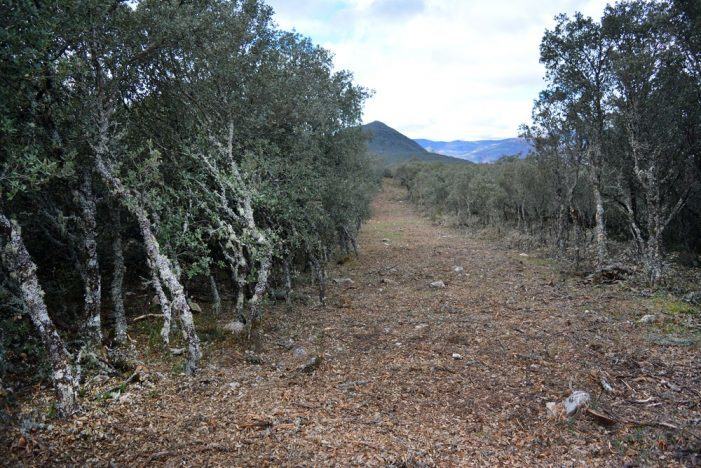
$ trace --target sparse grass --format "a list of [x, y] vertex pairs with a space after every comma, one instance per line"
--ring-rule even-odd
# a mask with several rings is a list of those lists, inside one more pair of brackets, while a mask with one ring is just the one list
[[208, 315], [202, 315], [196, 322], [197, 331], [201, 340], [207, 342], [217, 343], [225, 341], [229, 335], [219, 324], [216, 316]]
[[672, 315], [695, 315], [699, 313], [699, 307], [693, 305], [682, 301], [677, 300], [666, 295], [661, 295], [660, 294], [653, 296], [652, 301], [654, 309]]
[[524, 257], [517, 257], [522, 260], [526, 263], [536, 266], [547, 267], [552, 267], [556, 265], [556, 261], [552, 259], [532, 256]]
[[371, 224], [372, 228], [371, 231], [381, 238], [386, 238], [392, 240], [400, 240], [404, 238], [404, 223], [386, 222], [378, 222]]

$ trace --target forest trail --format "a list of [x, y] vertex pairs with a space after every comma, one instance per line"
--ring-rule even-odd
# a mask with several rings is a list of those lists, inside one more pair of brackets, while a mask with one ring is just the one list
[[[606, 411], [620, 419], [688, 426], [698, 414], [698, 352], [694, 348], [653, 344], [659, 327], [636, 322], [642, 314], [655, 313], [654, 306], [618, 285], [594, 286], [561, 276], [550, 264], [431, 223], [405, 201], [405, 191], [388, 181], [374, 203], [374, 215], [362, 230], [360, 258], [332, 267], [328, 278], [350, 278], [354, 281], [328, 285], [327, 306], [273, 306], [253, 358], [229, 335], [220, 339], [215, 331], [201, 330], [205, 353], [203, 371], [191, 380], [149, 363], [152, 385], [131, 385], [118, 402], [91, 402], [83, 416], [37, 433], [33, 453], [12, 453], [26, 463], [93, 463], [187, 465], [295, 465], [364, 464], [404, 466], [512, 463], [527, 464], [619, 464], [630, 459], [671, 464], [689, 442], [688, 435], [665, 428], [640, 428], [622, 424], [606, 429], [584, 414], [567, 421], [547, 418], [546, 402], [563, 400], [574, 388], [590, 392], [597, 411]], [[299, 372], [298, 367], [314, 354], [323, 355], [323, 362], [312, 373]], [[599, 383], [603, 376], [614, 386], [614, 393], [604, 393]], [[445, 288], [430, 288], [434, 281], [444, 281]]]

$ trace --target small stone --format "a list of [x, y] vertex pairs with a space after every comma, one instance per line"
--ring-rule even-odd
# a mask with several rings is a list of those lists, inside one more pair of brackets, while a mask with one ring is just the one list
[[454, 272], [459, 274], [464, 273], [464, 268], [461, 266], [455, 266], [453, 269]]
[[241, 385], [239, 382], [235, 381], [228, 383], [227, 385], [231, 390], [235, 390], [239, 388]]
[[529, 257], [529, 255], [525, 253], [520, 253], [519, 256], [522, 257]]
[[683, 296], [682, 300], [688, 303], [699, 305], [701, 305], [701, 292], [691, 292]]
[[237, 321], [233, 321], [223, 326], [224, 330], [228, 331], [236, 335], [237, 335], [241, 334], [244, 330], [246, 325], [241, 322]]
[[428, 324], [423, 323], [415, 326], [415, 327], [416, 330], [420, 330], [424, 329], [428, 327]]
[[332, 281], [336, 284], [354, 284], [354, 281], [350, 278], [337, 278]]
[[292, 339], [288, 339], [286, 340], [281, 340], [277, 342], [277, 345], [288, 351], [293, 350], [294, 346], [294, 343]]
[[461, 312], [461, 310], [449, 304], [442, 304], [440, 308], [440, 311], [444, 313], [452, 314], [456, 314]]
[[184, 348], [170, 348], [170, 351], [173, 356], [179, 356], [183, 354], [184, 354], [185, 350]]
[[245, 352], [245, 361], [250, 364], [254, 364], [257, 365], [262, 364], [263, 361], [261, 357], [256, 354], [252, 351], [249, 350]]
[[202, 313], [202, 309], [200, 305], [197, 303], [193, 301], [190, 301], [189, 304], [190, 308], [193, 313]]
[[310, 373], [317, 369], [322, 362], [322, 358], [318, 356], [314, 356], [309, 359], [301, 366], [298, 369], [299, 372]]
[[308, 353], [305, 348], [301, 347], [297, 347], [293, 349], [292, 353], [295, 358], [300, 359], [305, 358], [308, 354]]
[[654, 323], [657, 319], [657, 317], [656, 316], [652, 314], [647, 314], [649, 315], [644, 315], [640, 320], [639, 318], [638, 323], [648, 324], [650, 323]]
[[563, 410], [562, 409], [562, 405], [557, 403], [558, 402], [547, 402], [546, 405], [546, 409], [549, 417], [553, 418], [561, 415]]
[[606, 392], [611, 393], [615, 390], [614, 389], [612, 385], [607, 381], [605, 377], [601, 377], [600, 379], [600, 383], [602, 387]]
[[590, 394], [584, 391], [578, 390], [575, 391], [566, 399], [563, 402], [564, 409], [567, 416], [571, 416], [575, 414], [579, 409], [585, 406], [589, 403], [591, 399]]
[[436, 289], [442, 289], [446, 287], [445, 283], [442, 281], [437, 281], [430, 283], [430, 287]]
[[457, 353], [453, 353], [452, 356], [453, 359], [456, 360], [462, 360], [463, 358], [463, 356], [461, 354]]
[[386, 238], [385, 238], [381, 240], [383, 241], [382, 242], [386, 244], [389, 244], [390, 242], [390, 240]]

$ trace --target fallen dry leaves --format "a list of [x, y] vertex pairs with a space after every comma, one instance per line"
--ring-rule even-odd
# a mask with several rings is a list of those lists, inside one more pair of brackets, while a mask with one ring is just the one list
[[[190, 379], [169, 372], [166, 363], [148, 362], [154, 378], [150, 387], [137, 383], [123, 390], [131, 396], [124, 401], [102, 402], [88, 399], [82, 416], [31, 433], [31, 439], [21, 438], [17, 429], [7, 432], [8, 463], [34, 465], [54, 464], [179, 465], [433, 465], [618, 465], [628, 463], [679, 465], [698, 463], [700, 425], [699, 346], [661, 345], [649, 339], [655, 328], [637, 323], [644, 301], [621, 285], [596, 286], [560, 276], [550, 266], [447, 228], [432, 225], [402, 200], [404, 192], [389, 183], [375, 201], [374, 216], [363, 229], [361, 257], [334, 268], [329, 278], [352, 278], [353, 284], [329, 284], [328, 306], [272, 306], [255, 350], [261, 364], [246, 363], [242, 346], [231, 337], [223, 343], [209, 344], [203, 372]], [[592, 394], [591, 408], [571, 418], [547, 418], [545, 402], [561, 400], [578, 388]], [[305, 361], [294, 358], [292, 347], [301, 347], [322, 358], [308, 373], [298, 371]], [[435, 281], [444, 281], [445, 288], [430, 288]]]

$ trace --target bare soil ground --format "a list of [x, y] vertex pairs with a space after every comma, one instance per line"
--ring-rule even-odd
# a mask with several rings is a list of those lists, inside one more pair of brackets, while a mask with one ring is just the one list
[[[351, 278], [354, 282], [330, 285], [327, 306], [271, 306], [263, 331], [255, 343], [242, 343], [199, 317], [206, 353], [202, 371], [192, 379], [178, 375], [178, 358], [145, 355], [148, 381], [124, 386], [118, 399], [85, 396], [85, 412], [70, 421], [51, 421], [52, 428], [35, 430], [22, 440], [17, 429], [8, 433], [3, 463], [33, 465], [93, 464], [98, 465], [333, 465], [438, 466], [511, 464], [528, 465], [695, 465], [701, 458], [701, 387], [698, 312], [666, 296], [642, 297], [623, 284], [596, 286], [559, 273], [550, 262], [465, 236], [449, 228], [432, 225], [404, 201], [404, 191], [388, 182], [374, 203], [374, 216], [363, 228], [360, 257], [333, 268], [329, 278]], [[571, 418], [548, 418], [545, 403], [564, 399], [573, 389], [590, 392], [592, 413], [581, 413]], [[297, 369], [314, 354], [324, 359], [311, 373]], [[606, 415], [616, 423], [608, 426], [592, 414]], [[148, 347], [148, 329], [143, 328], [138, 338]], [[645, 314], [655, 314], [653, 323], [638, 323]], [[446, 288], [432, 289], [428, 283], [443, 280]], [[602, 377], [614, 388], [610, 393], [602, 389]], [[255, 357], [243, 352], [253, 346]]]

